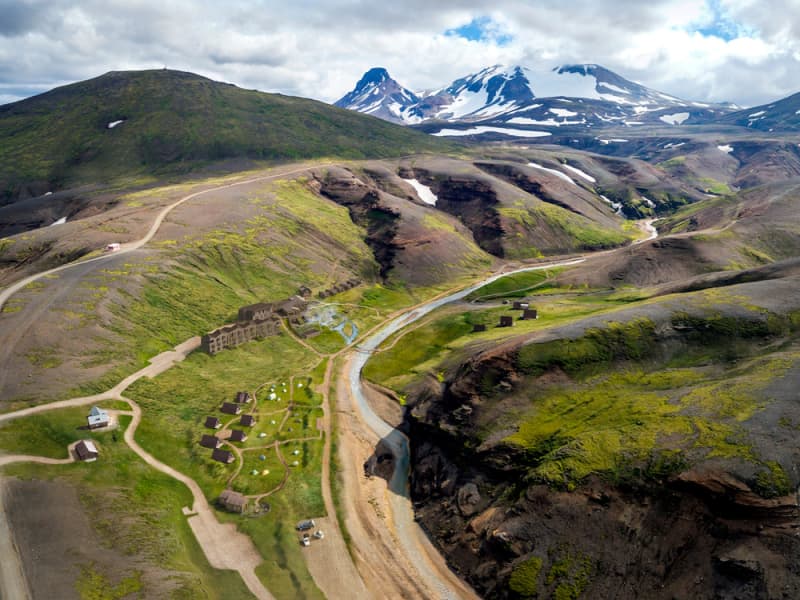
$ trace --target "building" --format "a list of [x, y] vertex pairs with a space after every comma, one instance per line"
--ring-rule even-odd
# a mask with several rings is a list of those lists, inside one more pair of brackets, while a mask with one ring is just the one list
[[221, 405], [221, 412], [231, 415], [239, 415], [241, 411], [241, 406], [233, 403], [226, 402]]
[[240, 403], [249, 403], [250, 401], [250, 396], [248, 392], [244, 391], [240, 391], [236, 393], [235, 402]]
[[530, 304], [530, 300], [528, 299], [523, 299], [518, 301], [514, 301], [512, 306], [514, 311], [515, 310], [523, 310], [529, 308]]
[[217, 448], [212, 451], [212, 459], [225, 464], [229, 464], [234, 462], [235, 458], [232, 452]]
[[257, 320], [264, 320], [273, 318], [273, 315], [275, 307], [275, 303], [259, 303], [239, 308], [238, 313], [238, 322], [245, 322]]
[[525, 320], [529, 320], [538, 319], [538, 314], [536, 309], [526, 308], [523, 312], [521, 319]]
[[488, 329], [487, 328], [486, 324], [475, 324], [474, 323], [472, 333], [478, 332], [484, 332]]
[[509, 327], [513, 326], [513, 317], [511, 316], [500, 316], [500, 321], [498, 326], [501, 327]]
[[240, 421], [240, 425], [243, 426], [250, 427], [254, 425], [255, 423], [255, 417], [251, 415], [242, 415]]
[[226, 348], [234, 347], [246, 342], [278, 334], [280, 330], [280, 320], [276, 318], [241, 322], [219, 328], [201, 337], [201, 349], [212, 355]]
[[96, 406], [91, 409], [87, 420], [89, 429], [96, 429], [106, 427], [110, 424], [110, 418], [106, 411]]
[[247, 509], [248, 500], [245, 496], [238, 492], [232, 490], [226, 489], [220, 495], [217, 502], [226, 510], [237, 513], [242, 513]]
[[233, 442], [243, 442], [247, 440], [247, 434], [241, 430], [233, 429], [229, 438], [228, 441]]
[[81, 440], [75, 445], [74, 450], [76, 455], [79, 460], [87, 462], [92, 462], [96, 460], [99, 454], [98, 450], [95, 444], [92, 440]]
[[204, 434], [201, 439], [200, 445], [206, 448], [214, 449], [218, 448], [221, 444], [221, 440], [214, 435]]
[[213, 416], [208, 416], [205, 421], [205, 427], [213, 429], [218, 429], [223, 425], [218, 418]]

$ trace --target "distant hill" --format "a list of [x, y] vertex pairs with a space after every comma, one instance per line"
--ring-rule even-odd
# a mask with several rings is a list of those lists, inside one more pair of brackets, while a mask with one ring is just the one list
[[800, 131], [800, 92], [788, 97], [763, 105], [735, 112], [718, 119], [721, 123], [732, 124], [762, 131]]
[[448, 148], [440, 141], [412, 130], [312, 100], [247, 90], [190, 73], [168, 70], [111, 72], [93, 79], [64, 86], [34, 97], [0, 107], [0, 203], [37, 195], [70, 184], [111, 180], [119, 176], [186, 171], [208, 161], [237, 158], [260, 160], [288, 160], [318, 157], [363, 158], [395, 156], [420, 151]]

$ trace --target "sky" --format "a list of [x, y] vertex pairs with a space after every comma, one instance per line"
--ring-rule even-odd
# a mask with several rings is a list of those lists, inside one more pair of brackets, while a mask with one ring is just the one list
[[800, 0], [486, 0], [396, 0], [388, 2], [369, 0], [113, 0], [0, 0], [0, 105], [64, 84], [94, 77], [111, 70], [167, 68], [190, 71], [247, 88], [334, 101], [351, 90], [364, 71], [375, 66], [384, 66], [397, 81], [415, 91], [438, 88], [492, 64], [521, 65], [537, 70], [567, 63], [598, 63], [640, 84], [690, 100], [734, 102], [744, 107], [765, 103], [800, 91], [800, 8]]

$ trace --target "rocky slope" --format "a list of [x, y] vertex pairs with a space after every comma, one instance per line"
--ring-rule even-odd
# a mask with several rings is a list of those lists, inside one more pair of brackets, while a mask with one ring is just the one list
[[406, 423], [412, 443], [411, 491], [418, 517], [453, 566], [487, 598], [553, 597], [560, 598], [791, 598], [800, 593], [798, 525], [796, 429], [800, 417], [791, 388], [800, 368], [800, 355], [794, 316], [800, 307], [793, 292], [799, 282], [796, 274], [777, 280], [727, 287], [724, 298], [737, 298], [735, 302], [718, 302], [719, 294], [700, 292], [672, 298], [499, 343], [481, 345], [446, 363], [442, 383], [432, 376], [420, 382], [409, 396]]

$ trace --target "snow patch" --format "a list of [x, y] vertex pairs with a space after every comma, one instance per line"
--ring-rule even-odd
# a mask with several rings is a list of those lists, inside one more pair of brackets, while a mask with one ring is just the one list
[[444, 129], [433, 134], [436, 136], [458, 136], [477, 135], [485, 133], [499, 133], [511, 136], [522, 137], [530, 137], [530, 138], [551, 136], [552, 134], [548, 132], [533, 131], [498, 127], [484, 126], [477, 126], [466, 130], [456, 129]]
[[677, 113], [668, 115], [663, 115], [658, 118], [663, 122], [673, 125], [680, 125], [690, 117], [690, 113], [686, 112]]
[[641, 196], [642, 200], [647, 204], [649, 208], [654, 209], [656, 208], [656, 204], [651, 200], [645, 196]]
[[123, 120], [119, 120], [113, 121], [108, 123], [107, 126], [108, 129], [112, 129], [114, 128], [125, 121], [124, 118]]
[[681, 146], [685, 145], [685, 142], [681, 142], [679, 143], [669, 143], [663, 146], [664, 149], [677, 148], [681, 147]]
[[599, 139], [600, 143], [606, 145], [610, 143], [625, 143], [630, 141], [628, 139], [618, 138], [611, 138], [609, 139]]
[[578, 185], [570, 177], [563, 173], [555, 169], [548, 168], [533, 162], [529, 162], [528, 165], [530, 167], [547, 172], [558, 177], [563, 180], [573, 185]]
[[730, 144], [726, 144], [724, 145], [719, 145], [718, 144], [717, 149], [723, 152], [728, 154], [732, 152], [733, 152], [733, 148]]
[[65, 224], [67, 221], [67, 217], [65, 216], [66, 217], [62, 217], [50, 224], [50, 226], [53, 226]]
[[561, 117], [565, 117], [577, 116], [578, 114], [577, 112], [571, 111], [567, 109], [557, 108], [550, 108], [548, 112], [549, 112]]
[[591, 183], [596, 183], [596, 179], [592, 176], [577, 168], [568, 164], [561, 165], [566, 169], [582, 178]]
[[616, 214], [620, 216], [624, 216], [622, 209], [622, 203], [614, 202], [604, 195], [600, 195], [600, 197], [603, 201], [607, 203], [614, 209]]
[[766, 111], [762, 110], [751, 114], [747, 117], [750, 118], [758, 117], [764, 115]]
[[434, 206], [436, 205], [438, 198], [433, 192], [430, 187], [424, 185], [417, 180], [418, 179], [403, 179], [414, 188], [420, 200], [429, 205]]
[[515, 117], [508, 120], [507, 123], [512, 124], [559, 127], [566, 125], [581, 125], [586, 123], [585, 119], [581, 119], [580, 121], [569, 121], [571, 120], [558, 121], [552, 118], [549, 118], [545, 120], [538, 120], [522, 117]]

